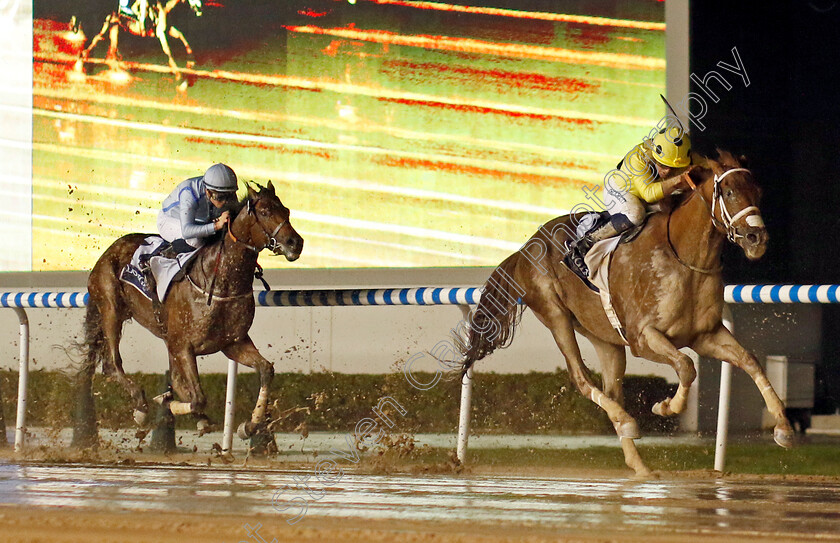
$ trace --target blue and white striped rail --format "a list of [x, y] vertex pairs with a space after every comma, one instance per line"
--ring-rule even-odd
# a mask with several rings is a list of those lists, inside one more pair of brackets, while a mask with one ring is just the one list
[[[323, 290], [291, 290], [255, 292], [255, 301], [259, 307], [304, 307], [428, 305], [473, 305], [479, 302], [482, 289], [475, 287], [417, 287], [409, 288]], [[25, 426], [26, 377], [28, 373], [28, 351], [29, 337], [28, 320], [24, 310], [28, 308], [84, 308], [90, 302], [87, 291], [80, 291], [44, 292], [24, 291], [0, 292], [0, 308], [12, 308], [17, 312], [21, 323], [21, 350], [18, 404], [15, 445], [17, 450], [22, 449]], [[839, 285], [730, 285], [725, 287], [724, 299], [726, 303], [839, 303], [838, 294]], [[232, 438], [232, 416], [228, 419], [233, 407], [232, 391], [235, 387], [236, 363], [231, 360], [228, 371], [228, 398], [226, 407], [224, 448], [229, 451]], [[469, 401], [471, 381], [468, 377], [462, 385], [462, 412], [469, 412]], [[459, 457], [466, 449], [467, 425], [462, 422], [458, 443]]]
[[258, 306], [300, 307], [331, 306], [369, 306], [392, 305], [470, 305], [477, 304], [480, 298], [480, 289], [476, 287], [418, 287], [412, 288], [363, 289], [327, 290], [297, 290], [265, 291], [256, 293], [256, 302]]
[[832, 303], [840, 303], [840, 296], [838, 292], [840, 285], [727, 285], [725, 289], [724, 300], [728, 303], [819, 303], [823, 304]]
[[[479, 302], [482, 290], [477, 287], [417, 287], [411, 288], [322, 290], [276, 290], [255, 292], [255, 299], [258, 306], [267, 307], [375, 306], [400, 305], [473, 305]], [[725, 289], [724, 299], [726, 303], [840, 303], [840, 285], [727, 285]], [[58, 292], [0, 292], [0, 307], [11, 308], [85, 308], [89, 299], [87, 292], [81, 290]]]
[[9, 308], [78, 308], [86, 307], [88, 302], [89, 297], [87, 291], [80, 291], [54, 292], [4, 292], [0, 293], [0, 307]]

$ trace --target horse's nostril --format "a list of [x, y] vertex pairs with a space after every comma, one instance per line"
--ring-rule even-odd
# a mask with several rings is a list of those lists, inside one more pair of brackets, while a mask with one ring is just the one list
[[753, 244], [758, 243], [759, 239], [758, 235], [754, 233], [749, 233], [746, 237], [749, 243]]

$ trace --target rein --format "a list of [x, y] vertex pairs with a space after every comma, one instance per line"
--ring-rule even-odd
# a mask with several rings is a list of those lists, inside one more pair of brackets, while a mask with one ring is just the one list
[[[710, 215], [713, 224], [716, 228], [725, 230], [727, 239], [734, 243], [740, 238], [746, 237], [737, 232], [737, 227], [733, 224], [739, 219], [752, 213], [759, 213], [760, 211], [757, 206], [748, 206], [732, 216], [729, 212], [724, 202], [721, 187], [722, 180], [731, 173], [741, 171], [751, 173], [745, 168], [733, 168], [724, 172], [719, 176], [715, 173], [712, 200], [712, 205], [707, 201], [689, 175], [683, 173], [683, 177], [694, 193], [701, 199]], [[668, 245], [676, 259], [685, 267], [696, 272], [706, 274], [714, 274], [722, 271], [722, 264], [712, 268], [698, 268], [683, 261], [678, 254], [672, 242], [670, 234], [670, 223], [673, 210], [668, 215], [667, 228], [667, 237]], [[720, 206], [722, 221], [716, 218], [714, 213], [717, 206]]]
[[[248, 244], [238, 239], [232, 232], [232, 221], [228, 220], [226, 224], [226, 234], [222, 239], [221, 247], [217, 254], [213, 270], [209, 291], [205, 291], [200, 287], [187, 275], [190, 283], [200, 292], [207, 295], [207, 306], [211, 305], [214, 295], [214, 289], [217, 275], [221, 259], [225, 246], [225, 242], [228, 237], [235, 243], [241, 244], [250, 250], [258, 254], [262, 250], [266, 248], [274, 252], [281, 246], [275, 237], [280, 230], [288, 221], [284, 220], [278, 224], [270, 234], [260, 221], [259, 216], [255, 214], [256, 223], [259, 225], [266, 237], [266, 243], [260, 248]], [[255, 268], [254, 277], [261, 281], [266, 291], [270, 291], [270, 287], [264, 277], [263, 268], [257, 263]], [[230, 297], [216, 297], [220, 301], [236, 299], [253, 294], [253, 289], [249, 292]], [[247, 205], [250, 206], [250, 200]]]

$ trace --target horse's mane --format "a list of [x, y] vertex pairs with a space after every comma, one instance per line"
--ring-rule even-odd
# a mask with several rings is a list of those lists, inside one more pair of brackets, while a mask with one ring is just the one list
[[[727, 169], [733, 168], [742, 167], [744, 161], [743, 157], [739, 159], [729, 151], [716, 148], [717, 158], [709, 157], [692, 152], [691, 167], [716, 173], [720, 173]], [[671, 204], [674, 209], [686, 204], [696, 193], [696, 191], [684, 190], [671, 196]], [[698, 186], [703, 184], [714, 176], [706, 175]]]

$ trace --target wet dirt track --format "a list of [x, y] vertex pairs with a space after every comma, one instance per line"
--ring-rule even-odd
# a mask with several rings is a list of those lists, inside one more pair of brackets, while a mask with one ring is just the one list
[[[253, 534], [249, 540], [245, 525], [263, 524], [265, 541], [306, 540], [306, 530], [323, 531], [316, 539], [354, 541], [359, 529], [377, 528], [389, 540], [420, 540], [405, 535], [437, 534], [432, 541], [488, 541], [502, 536], [516, 540], [637, 540], [652, 541], [663, 536], [676, 541], [720, 540], [840, 541], [840, 485], [835, 481], [770, 478], [739, 479], [704, 477], [691, 478], [664, 476], [650, 480], [635, 480], [625, 477], [540, 477], [433, 475], [426, 476], [345, 474], [339, 481], [326, 487], [309, 477], [307, 490], [302, 484], [311, 471], [255, 471], [186, 467], [107, 467], [10, 465], [0, 467], [0, 534], [27, 534], [27, 527], [14, 524], [19, 515], [49, 516], [57, 511], [91, 515], [108, 526], [124, 526], [127, 518], [155, 518], [158, 512], [189, 520], [205, 519], [218, 527], [208, 540], [259, 541]], [[304, 501], [308, 507], [304, 517], [293, 527], [284, 522], [298, 514]], [[57, 522], [63, 535], [73, 532], [72, 521]]]

